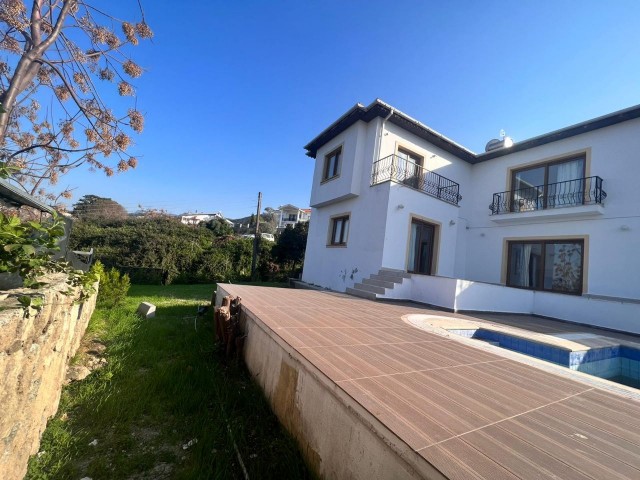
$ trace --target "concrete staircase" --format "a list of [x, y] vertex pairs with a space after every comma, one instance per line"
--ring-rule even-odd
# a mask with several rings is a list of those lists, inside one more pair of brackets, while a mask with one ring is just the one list
[[363, 279], [361, 283], [356, 283], [353, 288], [347, 288], [346, 293], [363, 298], [373, 300], [384, 297], [388, 290], [392, 290], [395, 286], [402, 283], [404, 279], [410, 278], [410, 274], [400, 270], [385, 268], [381, 268], [377, 274], [372, 274], [369, 278]]

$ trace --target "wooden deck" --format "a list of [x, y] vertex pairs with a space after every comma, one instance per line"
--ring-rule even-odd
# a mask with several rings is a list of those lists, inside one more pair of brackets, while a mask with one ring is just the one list
[[[339, 294], [313, 291], [225, 285], [225, 291], [243, 297], [243, 306], [316, 367], [429, 463], [450, 479], [640, 479], [640, 402], [469, 346], [454, 340], [420, 330], [403, 322], [400, 316], [412, 313], [435, 313], [416, 306], [379, 303]], [[456, 315], [434, 312], [445, 317]]]

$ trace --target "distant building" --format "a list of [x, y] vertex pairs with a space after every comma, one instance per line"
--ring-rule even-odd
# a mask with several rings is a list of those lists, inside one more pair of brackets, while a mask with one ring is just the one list
[[284, 230], [288, 225], [294, 226], [298, 223], [308, 222], [311, 215], [311, 209], [301, 209], [291, 204], [287, 204], [279, 207], [275, 212], [278, 217], [278, 221], [277, 230]]
[[[275, 242], [275, 237], [273, 234], [267, 233], [261, 233], [260, 235], [262, 239], [272, 242]], [[255, 234], [245, 234], [241, 236], [244, 238], [255, 238]]]
[[215, 219], [220, 219], [231, 226], [235, 225], [231, 221], [225, 218], [221, 212], [214, 213], [192, 213], [186, 214], [181, 216], [181, 223], [187, 225], [197, 225], [201, 223], [205, 223]]

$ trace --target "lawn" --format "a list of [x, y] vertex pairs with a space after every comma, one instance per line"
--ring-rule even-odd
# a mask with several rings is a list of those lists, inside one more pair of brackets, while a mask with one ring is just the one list
[[[65, 387], [58, 412], [50, 421], [43, 436], [39, 453], [31, 458], [26, 479], [137, 479], [245, 479], [241, 461], [249, 478], [284, 479], [311, 478], [294, 441], [286, 434], [271, 411], [260, 389], [254, 384], [245, 368], [234, 360], [226, 361], [221, 357], [215, 344], [211, 311], [197, 318], [197, 306], [209, 303], [214, 285], [177, 285], [172, 286], [133, 286], [126, 301], [121, 307], [96, 310], [91, 320], [83, 344], [98, 340], [106, 346], [104, 357], [108, 363], [83, 380]], [[157, 317], [147, 320], [139, 319], [133, 312], [141, 301], [149, 301], [157, 306]], [[85, 346], [73, 361], [82, 364], [87, 355]]]

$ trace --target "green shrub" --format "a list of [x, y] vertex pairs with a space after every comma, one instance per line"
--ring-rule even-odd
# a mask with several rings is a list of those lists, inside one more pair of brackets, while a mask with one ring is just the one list
[[97, 303], [100, 305], [110, 307], [116, 306], [122, 303], [127, 295], [131, 285], [129, 276], [126, 274], [121, 274], [117, 269], [113, 268], [106, 270], [101, 262], [96, 261], [91, 270], [100, 277], [100, 282]]
[[66, 264], [53, 260], [53, 254], [59, 250], [58, 241], [65, 233], [63, 220], [55, 214], [50, 222], [41, 223], [32, 221], [23, 221], [16, 217], [10, 217], [0, 212], [0, 273], [16, 273], [22, 277], [25, 287], [32, 288], [38, 288], [42, 286], [41, 277], [47, 273], [65, 271]]
[[161, 285], [163, 278], [163, 272], [161, 268], [145, 267], [132, 267], [118, 266], [117, 269], [123, 274], [128, 275], [132, 284], [139, 285]]
[[[181, 224], [178, 219], [162, 218], [130, 218], [122, 221], [79, 221], [75, 223], [70, 240], [70, 248], [74, 250], [94, 250], [96, 259], [101, 261], [105, 269], [113, 267], [123, 274], [128, 274], [131, 282], [135, 284], [152, 284], [230, 282], [249, 280], [251, 273], [253, 239], [235, 237], [224, 235], [218, 236], [208, 228], [197, 228]], [[260, 244], [258, 271], [263, 279], [273, 281], [286, 280], [293, 272], [301, 269], [306, 239], [306, 226], [297, 226], [284, 234], [284, 239], [277, 244], [262, 240]]]
[[[73, 302], [82, 303], [95, 292], [94, 287], [97, 278], [95, 274], [91, 272], [86, 273], [75, 269], [63, 259], [56, 259], [54, 254], [60, 250], [59, 242], [65, 233], [65, 222], [55, 211], [50, 220], [44, 222], [24, 221], [17, 217], [9, 217], [0, 211], [0, 273], [17, 274], [22, 280], [24, 287], [36, 290], [47, 285], [45, 275], [52, 273], [64, 273], [67, 277], [66, 283], [70, 287], [62, 294], [69, 295], [79, 295]], [[29, 307], [38, 310], [42, 307], [42, 298], [37, 293], [21, 295], [17, 300], [25, 309], [25, 314], [29, 316]], [[79, 292], [73, 287], [78, 287]]]

